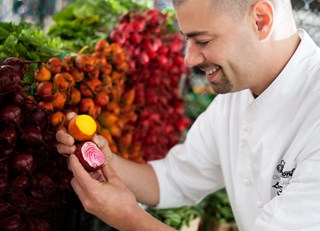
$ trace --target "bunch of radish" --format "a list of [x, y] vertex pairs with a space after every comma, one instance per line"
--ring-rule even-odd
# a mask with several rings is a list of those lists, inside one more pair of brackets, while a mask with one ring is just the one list
[[148, 160], [161, 159], [166, 155], [170, 147], [179, 142], [183, 132], [190, 124], [189, 119], [184, 116], [184, 101], [180, 93], [180, 84], [183, 79], [183, 75], [188, 75], [187, 70], [183, 64], [183, 53], [184, 43], [182, 37], [178, 34], [169, 30], [168, 23], [168, 15], [154, 9], [149, 9], [144, 11], [131, 11], [122, 17], [112, 33], [111, 40], [120, 44], [126, 49], [127, 54], [129, 61], [129, 67], [130, 71], [127, 78], [126, 86], [134, 90], [135, 99], [133, 103], [136, 108], [138, 116], [135, 126], [134, 134], [131, 135], [131, 146], [128, 146], [129, 154], [134, 156], [138, 153], [142, 153], [143, 159]]
[[48, 121], [51, 112], [42, 107], [30, 96], [28, 87], [22, 83], [23, 77], [29, 62], [21, 58], [11, 57], [1, 62], [0, 71], [0, 224], [1, 230], [49, 230], [50, 211], [58, 207], [71, 196], [73, 195], [69, 184], [69, 178], [70, 174], [66, 167], [65, 158], [56, 154], [54, 132]]

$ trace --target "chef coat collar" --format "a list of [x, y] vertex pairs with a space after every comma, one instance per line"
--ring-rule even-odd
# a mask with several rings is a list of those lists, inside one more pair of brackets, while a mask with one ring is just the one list
[[249, 120], [254, 120], [260, 118], [260, 116], [268, 115], [270, 116], [275, 113], [279, 110], [283, 110], [290, 102], [295, 94], [298, 94], [307, 79], [309, 70], [306, 68], [311, 68], [310, 61], [310, 57], [314, 55], [317, 46], [305, 30], [300, 29], [298, 31], [301, 41], [295, 52], [287, 64], [281, 72], [265, 91], [258, 97], [252, 101], [249, 105], [247, 109], [247, 115]]

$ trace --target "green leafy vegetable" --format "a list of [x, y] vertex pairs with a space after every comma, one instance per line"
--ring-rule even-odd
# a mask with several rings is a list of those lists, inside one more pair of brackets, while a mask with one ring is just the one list
[[18, 57], [22, 57], [31, 60], [38, 61], [42, 60], [46, 60], [50, 57], [57, 56], [66, 50], [73, 50], [72, 42], [67, 43], [60, 38], [47, 35], [41, 28], [33, 24], [30, 24], [22, 21], [15, 25], [13, 22], [0, 22], [0, 60], [4, 59], [11, 56]]
[[161, 209], [149, 208], [147, 211], [153, 216], [159, 220], [174, 228], [178, 229], [176, 230], [180, 230], [185, 226], [189, 226], [192, 221], [196, 218], [202, 216], [202, 209], [196, 206], [184, 206], [176, 208]]
[[62, 39], [72, 41], [75, 48], [78, 50], [85, 46], [91, 46], [96, 43], [100, 39], [107, 39], [110, 31], [111, 31], [122, 15], [132, 9], [146, 9], [152, 1], [144, 1], [138, 4], [130, 0], [77, 0], [61, 11], [56, 13], [53, 17], [55, 24], [49, 28], [48, 34], [55, 36], [61, 37]]

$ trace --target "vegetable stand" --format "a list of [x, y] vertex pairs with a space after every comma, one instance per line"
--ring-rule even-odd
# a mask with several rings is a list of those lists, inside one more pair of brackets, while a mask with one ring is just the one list
[[[183, 55], [184, 43], [176, 28], [175, 21], [171, 11], [164, 12], [129, 1], [89, 1], [77, 0], [53, 16], [54, 24], [46, 31], [37, 25], [24, 22], [0, 22], [0, 44], [1, 76], [10, 73], [11, 79], [1, 77], [0, 102], [1, 113], [0, 126], [0, 207], [1, 227], [22, 230], [62, 230], [66, 227], [70, 230], [105, 230], [110, 228], [83, 210], [69, 183], [71, 177], [66, 165], [65, 158], [56, 152], [54, 134], [59, 129], [66, 129], [65, 120], [66, 113], [72, 111], [93, 116], [98, 126], [97, 132], [105, 137], [109, 142], [113, 152], [133, 161], [140, 162], [163, 158], [171, 146], [181, 141], [196, 115], [191, 116], [190, 112], [203, 110], [185, 107], [196, 104], [200, 97], [194, 92], [187, 94], [181, 86], [188, 86], [191, 72], [183, 66]], [[186, 230], [191, 223], [201, 227], [203, 211], [197, 206], [167, 209], [163, 211], [149, 209], [151, 214], [178, 229]], [[3, 62], [10, 57], [16, 58], [16, 62], [22, 64], [19, 72], [12, 70], [16, 64], [7, 65]], [[207, 97], [203, 103], [207, 103], [212, 99]]]

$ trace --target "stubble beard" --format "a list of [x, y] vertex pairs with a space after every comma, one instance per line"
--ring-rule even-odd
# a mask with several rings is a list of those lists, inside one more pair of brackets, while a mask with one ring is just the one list
[[219, 83], [214, 82], [210, 82], [210, 84], [213, 90], [216, 94], [224, 94], [232, 92], [233, 86], [230, 80], [224, 75], [221, 77], [221, 81], [217, 82]]

